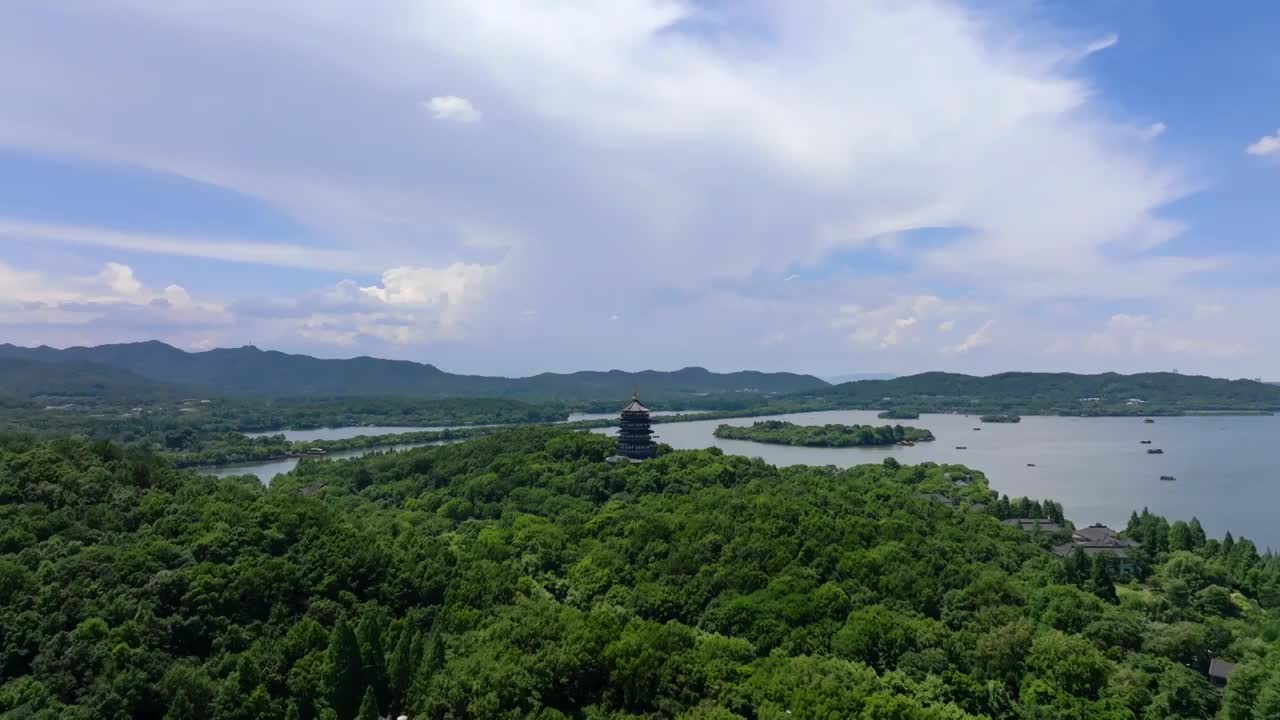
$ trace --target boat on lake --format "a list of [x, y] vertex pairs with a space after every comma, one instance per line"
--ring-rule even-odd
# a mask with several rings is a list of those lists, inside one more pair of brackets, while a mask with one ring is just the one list
[[975, 431], [980, 431], [983, 429], [980, 427], [973, 427], [975, 428], [971, 428]]
[[1142, 440], [1141, 439], [1140, 444], [1150, 444], [1153, 442], [1150, 440]]
[[1174, 481], [1177, 479], [1173, 476], [1169, 475], [1161, 475], [1159, 479], [1162, 481]]
[[1147, 449], [1147, 454], [1163, 454], [1164, 452], [1162, 449], [1158, 448]]
[[1026, 463], [1027, 467], [1036, 467], [1036, 464], [1034, 463]]
[[963, 450], [967, 449], [967, 446], [961, 445], [959, 445], [954, 447], [958, 450]]
[[1147, 418], [1142, 422], [1149, 424], [1153, 423], [1156, 421], [1155, 420], [1151, 418]]

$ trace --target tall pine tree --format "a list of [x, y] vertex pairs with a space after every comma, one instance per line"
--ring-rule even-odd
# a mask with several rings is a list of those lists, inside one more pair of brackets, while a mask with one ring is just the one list
[[379, 708], [389, 707], [386, 655], [382, 642], [382, 626], [375, 615], [368, 615], [360, 623], [357, 632], [363, 663], [363, 681], [373, 690]]
[[427, 636], [421, 643], [422, 647], [410, 689], [410, 705], [415, 708], [423, 707], [429, 695], [431, 683], [436, 674], [445, 663], [445, 652], [443, 634], [441, 630], [442, 623], [438, 614]]
[[1078, 586], [1083, 587], [1089, 581], [1092, 569], [1089, 557], [1085, 553], [1081, 548], [1077, 547], [1074, 550], [1067, 565], [1067, 575], [1069, 582]]
[[358, 641], [355, 634], [345, 619], [339, 619], [332, 633], [328, 653], [329, 688], [331, 692], [330, 703], [340, 720], [348, 720], [356, 716], [366, 684], [363, 680], [363, 665]]
[[401, 632], [391, 657], [388, 680], [390, 699], [389, 710], [400, 710], [405, 707], [411, 682], [419, 659], [413, 652], [421, 650], [420, 633], [416, 626], [407, 623]]
[[1107, 561], [1104, 557], [1095, 556], [1092, 560], [1092, 565], [1089, 580], [1090, 590], [1098, 597], [1113, 604], [1118, 603], [1118, 597], [1109, 570]]

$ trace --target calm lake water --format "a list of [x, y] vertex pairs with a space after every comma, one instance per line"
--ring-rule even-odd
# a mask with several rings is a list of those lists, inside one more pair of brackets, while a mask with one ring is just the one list
[[[803, 464], [847, 466], [879, 462], [890, 455], [902, 462], [962, 463], [986, 474], [993, 489], [1013, 497], [1051, 498], [1063, 503], [1066, 513], [1078, 526], [1098, 522], [1122, 528], [1131, 512], [1146, 507], [1173, 520], [1198, 517], [1210, 535], [1219, 536], [1227, 530], [1254, 540], [1259, 546], [1280, 549], [1280, 525], [1275, 516], [1280, 504], [1280, 466], [1273, 447], [1280, 441], [1280, 417], [1195, 417], [1157, 418], [1153, 425], [1136, 418], [1076, 418], [1025, 416], [1018, 424], [981, 424], [976, 416], [923, 414], [919, 420], [901, 422], [931, 430], [938, 440], [909, 447], [865, 448], [802, 448], [714, 438], [713, 431], [719, 424], [748, 425], [760, 418], [740, 418], [654, 425], [659, 440], [681, 450], [716, 446], [728, 453], [758, 457], [777, 465]], [[832, 411], [770, 416], [803, 424], [885, 424], [871, 411]], [[265, 481], [294, 467], [296, 459], [223, 467], [209, 472], [214, 475], [254, 474]], [[342, 435], [315, 435], [316, 431], [299, 431], [298, 440], [416, 430], [421, 428], [362, 428], [325, 429]], [[357, 456], [371, 451], [359, 450], [329, 455], [334, 458]], [[1163, 448], [1164, 455], [1147, 455], [1146, 448]], [[1158, 480], [1161, 475], [1176, 476], [1175, 483]], [[589, 415], [572, 419], [591, 419], [613, 415]], [[612, 433], [617, 430], [605, 427], [594, 432]]]
[[456, 429], [463, 426], [346, 426], [344, 427], [303, 429], [299, 430], [279, 430], [266, 432], [244, 433], [249, 437], [260, 437], [278, 435], [284, 435], [286, 440], [290, 442], [322, 440], [340, 440], [364, 435], [368, 436], [423, 431], [438, 431], [448, 429]]
[[[879, 462], [890, 456], [909, 464], [927, 461], [964, 464], [985, 474], [994, 490], [1015, 497], [1049, 498], [1062, 502], [1067, 516], [1079, 526], [1099, 522], [1121, 529], [1132, 511], [1146, 507], [1173, 520], [1198, 517], [1208, 533], [1217, 537], [1227, 531], [1248, 537], [1261, 547], [1280, 549], [1280, 466], [1275, 445], [1280, 442], [1280, 416], [1250, 417], [1238, 416], [1157, 418], [1154, 424], [1143, 423], [1141, 418], [1077, 418], [1026, 416], [1017, 424], [979, 423], [977, 416], [923, 414], [919, 420], [898, 422], [931, 430], [938, 440], [910, 447], [856, 448], [805, 448], [718, 439], [712, 433], [718, 424], [749, 425], [760, 417], [654, 425], [659, 441], [680, 449], [718, 447], [728, 453], [759, 457], [775, 465], [805, 464], [847, 466]], [[886, 424], [871, 411], [831, 411], [770, 417], [803, 424]], [[1146, 448], [1163, 448], [1164, 455], [1147, 455]], [[1160, 481], [1161, 474], [1177, 477], [1175, 482]]]
[[[283, 435], [288, 442], [347, 439], [362, 435], [377, 435], [424, 431], [437, 431], [459, 429], [469, 427], [492, 427], [493, 423], [474, 425], [417, 426], [347, 426], [327, 428], [297, 429], [284, 429], [271, 431], [244, 433], [247, 437], [259, 437]], [[609, 413], [571, 413], [564, 422], [574, 422], [586, 420], [615, 419], [619, 416], [617, 412]], [[654, 411], [650, 415], [657, 416], [678, 414], [692, 411]]]
[[[263, 482], [269, 484], [276, 475], [291, 472], [297, 465], [301, 458], [285, 458], [270, 461], [238, 463], [208, 468], [198, 468], [199, 472], [216, 477], [225, 477], [245, 475], [253, 475]], [[346, 459], [381, 452], [405, 450], [420, 447], [443, 444], [441, 441], [425, 443], [410, 443], [372, 448], [364, 448], [332, 452], [323, 457], [330, 459]]]

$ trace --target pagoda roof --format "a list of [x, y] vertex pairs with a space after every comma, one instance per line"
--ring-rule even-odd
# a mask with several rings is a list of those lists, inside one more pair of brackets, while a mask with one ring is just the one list
[[648, 413], [649, 409], [638, 400], [637, 388], [633, 387], [633, 394], [630, 402], [622, 411], [623, 413], [634, 412], [639, 412]]

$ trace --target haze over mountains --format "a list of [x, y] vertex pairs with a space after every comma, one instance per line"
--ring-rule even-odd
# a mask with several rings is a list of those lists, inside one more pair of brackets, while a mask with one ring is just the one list
[[[811, 375], [754, 372], [713, 373], [703, 368], [690, 367], [674, 371], [544, 373], [522, 378], [452, 374], [429, 364], [364, 357], [348, 359], [324, 359], [265, 350], [250, 346], [189, 353], [158, 341], [60, 349], [45, 347], [29, 348], [0, 344], [0, 358], [40, 363], [47, 367], [25, 365], [22, 371], [31, 383], [37, 375], [66, 371], [78, 386], [94, 379], [122, 384], [131, 390], [139, 378], [195, 391], [280, 397], [305, 395], [338, 396], [501, 397], [529, 400], [625, 399], [637, 385], [647, 400], [672, 400], [710, 394], [775, 395], [817, 390], [828, 387], [828, 383]], [[49, 386], [57, 383], [42, 377], [39, 382]], [[127, 371], [128, 375], [110, 374], [107, 370]]]
[[812, 407], [908, 407], [923, 411], [967, 411], [973, 408], [1073, 414], [1133, 405], [1128, 410], [1279, 410], [1280, 386], [1249, 380], [1229, 380], [1172, 373], [1096, 374], [1007, 372], [983, 377], [935, 371], [888, 379], [862, 379], [834, 385], [809, 374], [748, 372], [716, 373], [695, 366], [674, 371], [589, 371], [510, 378], [449, 373], [429, 364], [373, 358], [325, 359], [246, 347], [187, 352], [157, 341], [145, 342], [62, 349], [0, 345], [0, 396], [13, 401], [49, 396], [147, 399], [217, 395], [265, 398], [314, 397], [491, 398], [605, 407], [629, 396], [635, 386], [646, 401], [668, 407], [751, 407], [776, 399], [809, 403]]

